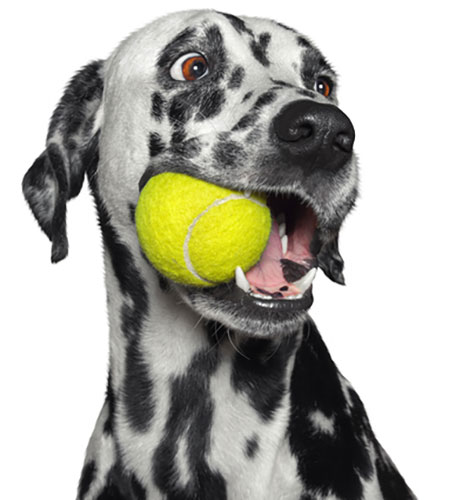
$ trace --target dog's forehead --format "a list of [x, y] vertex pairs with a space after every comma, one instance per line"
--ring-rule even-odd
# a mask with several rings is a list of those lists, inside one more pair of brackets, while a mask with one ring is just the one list
[[[150, 78], [156, 73], [158, 61], [163, 60], [169, 65], [180, 55], [188, 51], [195, 50], [206, 51], [223, 50], [228, 62], [235, 64], [242, 63], [266, 68], [273, 78], [279, 78], [284, 71], [292, 71], [297, 75], [301, 70], [302, 63], [307, 61], [302, 55], [307, 53], [308, 62], [323, 69], [332, 70], [321, 53], [303, 36], [291, 28], [269, 19], [244, 16], [237, 16], [208, 9], [176, 12], [157, 19], [132, 34], [116, 48], [106, 66], [106, 79], [119, 81], [136, 77]], [[209, 35], [217, 33], [220, 43], [215, 42], [214, 37]], [[250, 74], [256, 73], [252, 67]]]

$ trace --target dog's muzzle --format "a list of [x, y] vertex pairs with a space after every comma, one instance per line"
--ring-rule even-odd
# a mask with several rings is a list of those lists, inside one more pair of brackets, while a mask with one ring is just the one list
[[273, 134], [279, 139], [278, 143], [281, 153], [287, 160], [300, 165], [307, 170], [321, 169], [338, 170], [351, 158], [355, 136], [354, 127], [349, 119], [338, 107], [309, 100], [297, 100], [286, 105], [273, 120]]

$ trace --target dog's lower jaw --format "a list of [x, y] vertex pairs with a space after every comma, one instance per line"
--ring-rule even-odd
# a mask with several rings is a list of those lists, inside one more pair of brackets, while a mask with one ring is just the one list
[[186, 303], [203, 317], [220, 323], [229, 329], [235, 330], [244, 335], [259, 338], [283, 337], [300, 330], [308, 317], [308, 311], [313, 302], [312, 289], [308, 290], [300, 300], [265, 300], [257, 299], [242, 291], [232, 284], [219, 286], [215, 289], [200, 290], [196, 289], [188, 290], [182, 287], [177, 288], [179, 294]]

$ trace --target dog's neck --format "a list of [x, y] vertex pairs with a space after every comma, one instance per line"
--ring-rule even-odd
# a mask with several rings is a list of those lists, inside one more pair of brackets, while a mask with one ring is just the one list
[[[110, 377], [111, 411], [115, 416], [115, 424], [124, 430], [117, 436], [124, 460], [141, 468], [141, 460], [152, 455], [155, 466], [157, 485], [166, 480], [173, 455], [172, 466], [180, 468], [179, 473], [185, 475], [186, 459], [191, 463], [211, 464], [226, 475], [235, 472], [239, 456], [253, 456], [260, 440], [263, 460], [254, 462], [256, 467], [273, 470], [277, 459], [285, 460], [280, 451], [285, 439], [289, 417], [289, 387], [296, 349], [302, 334], [291, 333], [276, 340], [244, 337], [241, 332], [230, 331], [218, 323], [206, 321], [185, 304], [173, 289], [165, 286], [140, 252], [132, 253], [130, 249], [135, 248], [133, 238], [125, 243], [120, 241], [115, 230], [101, 218], [106, 251], [106, 277], [110, 331]], [[182, 440], [186, 440], [187, 458], [178, 457]], [[228, 462], [231, 449], [234, 463]], [[148, 454], [138, 453], [139, 448]]]

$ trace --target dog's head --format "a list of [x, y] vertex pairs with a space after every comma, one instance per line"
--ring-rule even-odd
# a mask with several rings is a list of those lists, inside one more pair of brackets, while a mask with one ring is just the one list
[[210, 288], [194, 288], [170, 283], [188, 304], [205, 317], [251, 334], [269, 334], [296, 329], [303, 320], [312, 302], [311, 281], [317, 266], [334, 282], [343, 283], [343, 262], [338, 250], [338, 235], [342, 222], [354, 204], [357, 193], [357, 163], [353, 153], [354, 131], [350, 119], [338, 108], [336, 75], [326, 60], [312, 43], [292, 29], [270, 20], [234, 16], [210, 10], [175, 13], [157, 20], [126, 39], [108, 60], [91, 63], [74, 76], [52, 118], [46, 149], [27, 173], [23, 183], [24, 193], [40, 225], [52, 241], [52, 260], [56, 262], [66, 256], [65, 206], [68, 199], [78, 194], [87, 171], [99, 210], [135, 255], [142, 259], [136, 234], [133, 214], [141, 189], [153, 175], [169, 171], [181, 172], [231, 189], [265, 193], [274, 218], [273, 232], [277, 245], [268, 254], [270, 261], [262, 266], [261, 272], [250, 272], [229, 283]]

